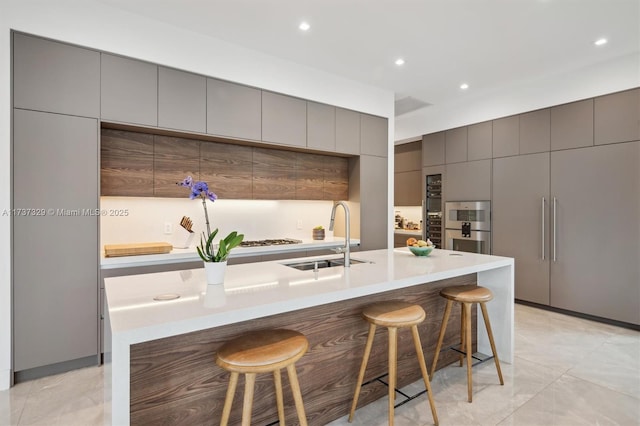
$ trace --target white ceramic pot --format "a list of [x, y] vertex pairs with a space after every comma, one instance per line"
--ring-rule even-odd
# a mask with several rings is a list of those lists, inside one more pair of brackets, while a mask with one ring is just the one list
[[222, 262], [204, 262], [207, 285], [222, 285], [224, 282], [224, 278], [227, 265], [226, 261]]

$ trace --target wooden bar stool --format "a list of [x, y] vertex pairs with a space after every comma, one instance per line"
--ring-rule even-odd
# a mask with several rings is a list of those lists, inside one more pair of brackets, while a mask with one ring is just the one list
[[471, 308], [472, 304], [476, 303], [480, 304], [495, 364], [501, 385], [505, 384], [504, 383], [488, 315], [485, 303], [493, 299], [493, 295], [491, 291], [484, 287], [473, 285], [465, 285], [461, 286], [454, 286], [446, 288], [440, 291], [440, 296], [446, 298], [447, 302], [441, 327], [431, 371], [431, 377], [434, 374], [446, 329], [452, 306], [455, 301], [461, 303], [460, 367], [463, 363], [463, 352], [466, 356], [467, 364], [468, 396], [468, 402], [472, 402], [472, 376], [471, 369], [472, 365], [471, 360], [472, 352], [471, 319]]
[[426, 388], [434, 422], [438, 426], [438, 420], [423, 352], [418, 331], [417, 325], [424, 321], [426, 314], [421, 306], [399, 301], [388, 301], [373, 304], [365, 308], [362, 314], [364, 319], [370, 323], [368, 336], [350, 413], [349, 420], [352, 423], [372, 346], [377, 325], [387, 327], [389, 338], [388, 351], [389, 381], [388, 386], [389, 390], [388, 405], [389, 425], [394, 425], [394, 412], [397, 360], [397, 328], [411, 327], [416, 352], [423, 378]]
[[296, 331], [281, 329], [249, 332], [222, 345], [217, 352], [216, 363], [231, 374], [222, 414], [221, 425], [226, 426], [228, 422], [239, 374], [245, 374], [245, 388], [242, 417], [242, 426], [247, 426], [251, 424], [252, 407], [256, 374], [272, 372], [275, 384], [278, 414], [280, 425], [285, 425], [284, 409], [281, 377], [280, 370], [286, 367], [294, 399], [300, 425], [306, 426], [307, 422], [294, 363], [305, 354], [309, 346], [308, 341], [304, 335]]

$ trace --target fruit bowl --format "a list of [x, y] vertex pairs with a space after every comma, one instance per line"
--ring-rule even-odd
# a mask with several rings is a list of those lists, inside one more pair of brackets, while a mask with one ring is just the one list
[[436, 246], [433, 245], [429, 246], [408, 246], [409, 249], [414, 255], [419, 256], [428, 256], [435, 247]]

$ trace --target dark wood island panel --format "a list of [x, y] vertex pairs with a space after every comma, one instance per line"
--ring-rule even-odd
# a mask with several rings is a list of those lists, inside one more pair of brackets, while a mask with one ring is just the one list
[[[310, 342], [310, 351], [296, 364], [309, 425], [322, 425], [348, 414], [367, 335], [368, 325], [361, 317], [362, 306], [378, 301], [397, 299], [419, 304], [427, 311], [427, 319], [418, 327], [428, 366], [432, 361], [446, 301], [437, 294], [443, 287], [476, 283], [476, 273], [463, 276], [338, 302], [133, 345], [130, 356], [131, 377], [130, 394], [131, 425], [165, 424], [215, 425], [219, 422], [229, 375], [215, 364], [214, 355], [220, 345], [241, 333], [267, 328], [290, 328], [304, 333]], [[254, 401], [252, 424], [265, 425], [277, 421], [276, 405], [272, 375], [264, 374], [257, 377]], [[398, 388], [421, 379], [410, 331], [402, 329], [398, 334]], [[377, 331], [365, 381], [387, 372], [387, 330], [379, 327]], [[359, 407], [387, 395], [387, 388], [377, 381], [362, 388]], [[447, 330], [443, 347], [459, 344], [460, 310], [454, 309]], [[295, 410], [286, 374], [283, 378], [287, 423], [296, 424]], [[230, 418], [240, 420], [244, 383], [241, 377]], [[438, 369], [459, 359], [454, 351], [444, 351], [440, 356]], [[476, 347], [476, 311], [474, 306], [472, 322], [474, 351]]]

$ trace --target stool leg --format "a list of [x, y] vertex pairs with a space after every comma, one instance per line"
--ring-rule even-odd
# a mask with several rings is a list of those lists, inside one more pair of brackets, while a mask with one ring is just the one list
[[281, 426], [285, 426], [285, 421], [283, 401], [283, 396], [281, 376], [281, 371], [278, 369], [273, 372], [275, 388], [276, 390], [276, 396], [278, 415], [279, 419], [279, 423]]
[[389, 369], [389, 382], [388, 386], [389, 394], [388, 403], [389, 407], [388, 410], [389, 420], [388, 422], [389, 426], [394, 426], [394, 416], [395, 394], [397, 367], [397, 328], [393, 327], [388, 327], [389, 341], [389, 347], [388, 349], [389, 353], [388, 357]]
[[367, 365], [371, 350], [375, 334], [376, 326], [375, 324], [370, 323], [368, 335], [363, 358], [361, 365], [360, 371], [358, 377], [351, 409], [348, 421], [352, 422], [357, 405], [358, 400]]
[[465, 324], [466, 352], [467, 369], [468, 391], [468, 402], [472, 402], [472, 371], [471, 373], [472, 364], [471, 357], [472, 353], [471, 318], [471, 303], [463, 303]]
[[447, 300], [444, 314], [439, 335], [438, 340], [435, 351], [434, 358], [431, 370], [430, 376], [433, 377], [436, 367], [445, 333], [453, 302], [451, 300]]
[[292, 391], [296, 408], [297, 413], [299, 420], [301, 426], [307, 426], [307, 421], [306, 417], [302, 398], [301, 391], [297, 377], [296, 369], [294, 364], [287, 365], [287, 370]]
[[[465, 333], [466, 329], [466, 315], [465, 317], [466, 312], [463, 304], [461, 303], [460, 307], [461, 309], [461, 320], [460, 325], [461, 329], [460, 336], [460, 351], [465, 353], [464, 349], [466, 345]], [[463, 365], [464, 355], [460, 352], [459, 359], [459, 366], [462, 367]]]
[[429, 403], [431, 408], [433, 419], [436, 426], [439, 424], [437, 416], [436, 409], [430, 384], [430, 382], [426, 367], [425, 360], [418, 331], [417, 324], [411, 327], [417, 356], [422, 374], [428, 394]]
[[489, 318], [484, 301], [480, 303], [480, 304], [485, 324], [490, 343], [496, 367], [501, 385], [504, 385], [503, 377], [501, 371], [498, 356], [495, 345]]
[[242, 426], [250, 426], [251, 422], [252, 411], [252, 407], [254, 392], [254, 387], [255, 383], [256, 375], [255, 373], [245, 373], [245, 388], [243, 405], [242, 420]]
[[239, 375], [239, 373], [235, 372], [231, 372], [230, 379], [225, 399], [221, 420], [221, 426], [227, 426], [234, 397]]

